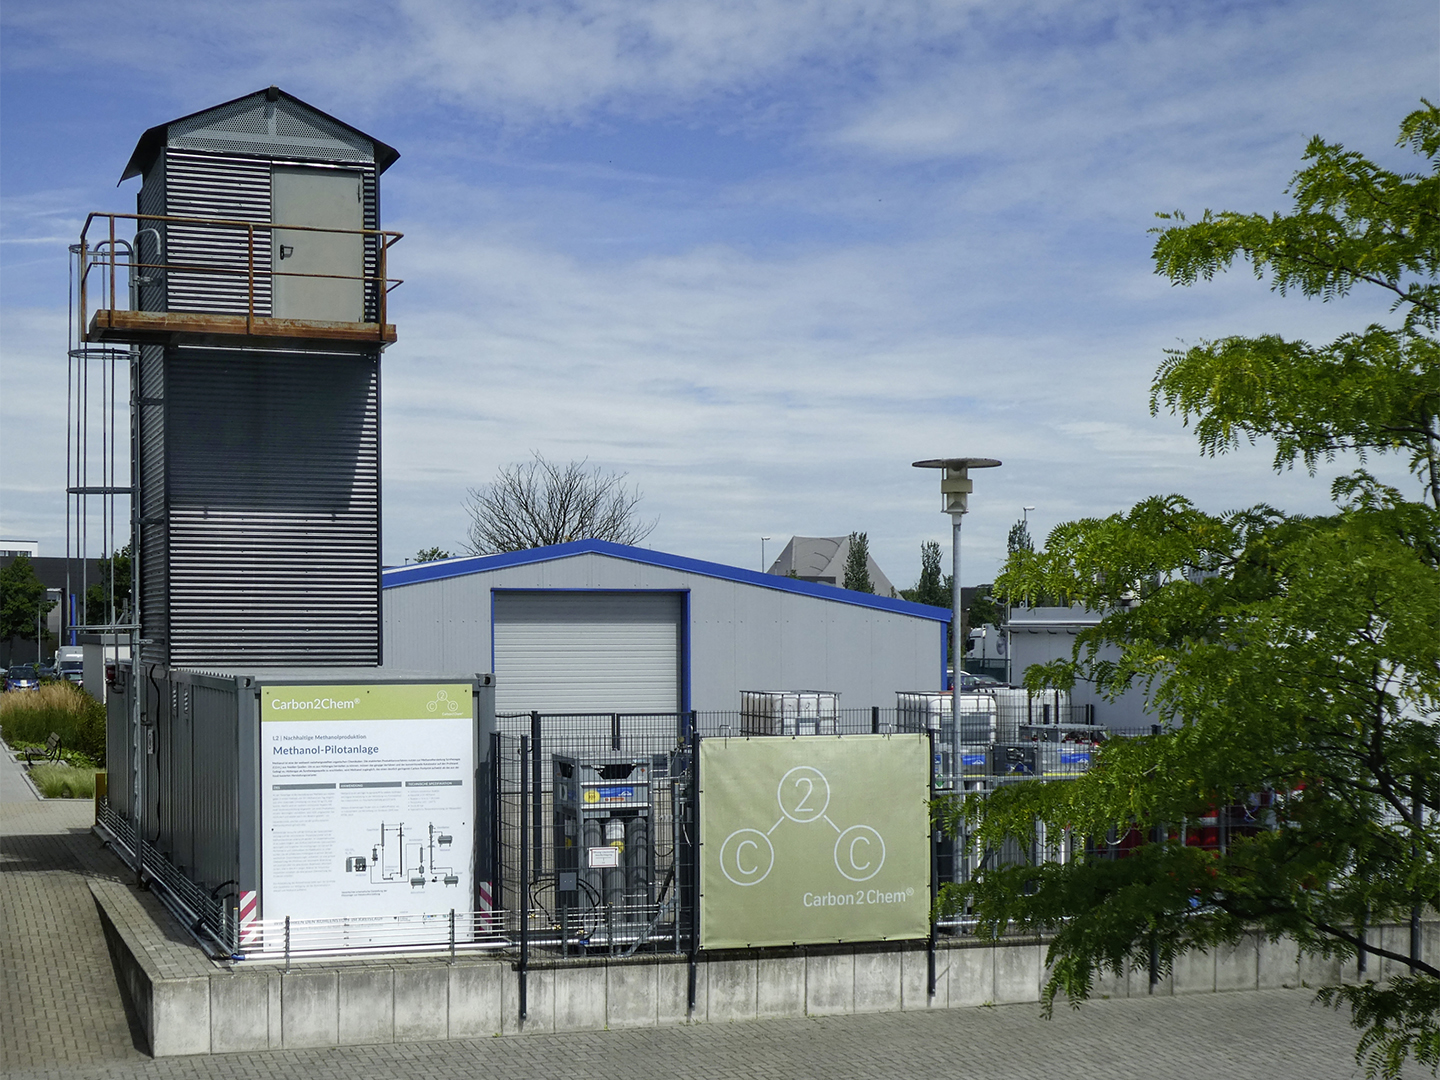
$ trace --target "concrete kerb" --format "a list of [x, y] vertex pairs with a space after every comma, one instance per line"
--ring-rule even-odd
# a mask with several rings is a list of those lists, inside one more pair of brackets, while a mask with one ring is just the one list
[[[510, 958], [381, 960], [297, 964], [288, 972], [268, 967], [227, 969], [205, 959], [198, 949], [159, 924], [170, 916], [120, 883], [96, 880], [90, 883], [117, 974], [155, 1056], [162, 1056], [592, 1030], [883, 1011], [966, 1007], [1039, 1001], [1045, 976], [1045, 942], [1034, 938], [990, 942], [942, 938], [936, 952], [936, 994], [927, 993], [928, 960], [923, 942], [819, 947], [702, 955], [697, 966], [695, 1009], [687, 1009], [688, 964], [683, 955], [626, 960], [600, 959], [533, 965], [527, 973], [528, 1015], [523, 1025], [518, 1018], [519, 974]], [[1352, 976], [1353, 963], [1302, 961], [1293, 944], [1250, 934], [1235, 946], [1186, 956], [1154, 993], [1196, 993], [1300, 985], [1302, 975]], [[1096, 996], [1138, 996], [1151, 992], [1144, 967], [1096, 980]], [[1425, 926], [1428, 941], [1440, 939], [1440, 922]]]

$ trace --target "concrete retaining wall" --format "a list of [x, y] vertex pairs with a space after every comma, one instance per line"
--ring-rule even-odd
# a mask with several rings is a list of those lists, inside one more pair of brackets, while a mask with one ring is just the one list
[[[964, 939], [943, 942], [937, 953], [937, 989], [933, 998], [927, 994], [927, 958], [923, 944], [803, 949], [784, 952], [707, 957], [698, 964], [695, 1010], [687, 1010], [687, 965], [683, 956], [531, 966], [527, 980], [528, 1012], [523, 1024], [518, 1017], [518, 974], [511, 962], [498, 959], [367, 961], [298, 964], [288, 972], [264, 965], [229, 970], [201, 961], [198, 970], [174, 962], [140, 901], [122, 885], [94, 881], [93, 889], [120, 980], [157, 1056], [348, 1045], [774, 1018], [1038, 1002], [1043, 981], [1045, 944], [1034, 940], [989, 944]], [[1253, 933], [1232, 948], [1185, 955], [1155, 993], [1180, 994], [1310, 985], [1357, 978], [1355, 963], [1300, 956], [1294, 944], [1268, 942]], [[1095, 996], [1118, 997], [1150, 993], [1144, 969], [1106, 978], [1095, 988]], [[1440, 955], [1439, 922], [1426, 925], [1427, 954]], [[1391, 946], [1407, 928], [1382, 928], [1383, 944]], [[1390, 973], [1371, 959], [1372, 978]]]

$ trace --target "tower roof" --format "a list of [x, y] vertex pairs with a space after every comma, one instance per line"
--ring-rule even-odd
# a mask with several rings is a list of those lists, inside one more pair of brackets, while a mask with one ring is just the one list
[[311, 160], [374, 162], [377, 174], [382, 173], [400, 156], [397, 150], [282, 90], [273, 86], [153, 127], [143, 133], [120, 179], [144, 174], [166, 146], [232, 153]]

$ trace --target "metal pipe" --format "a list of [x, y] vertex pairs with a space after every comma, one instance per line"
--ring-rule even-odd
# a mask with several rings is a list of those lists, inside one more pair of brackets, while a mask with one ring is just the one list
[[544, 865], [542, 814], [543, 806], [543, 777], [541, 748], [542, 740], [542, 727], [541, 714], [534, 710], [531, 714], [531, 729], [530, 744], [532, 779], [530, 787], [530, 798], [533, 802], [532, 815], [529, 832], [533, 832], [532, 840], [534, 849], [533, 862], [537, 875]]
[[[521, 736], [520, 742], [521, 802], [520, 903], [519, 908], [520, 928], [520, 955], [517, 975], [518, 1013], [521, 1023], [527, 1018], [528, 1005], [527, 994], [527, 976], [529, 953], [530, 890], [529, 885], [529, 846], [526, 835], [529, 830], [529, 779], [525, 767], [530, 749], [528, 736]], [[532, 714], [534, 724], [538, 729], [538, 714]]]
[[[930, 905], [931, 917], [927, 941], [927, 995], [932, 998], [936, 995], [937, 985], [936, 960], [937, 938], [937, 926], [934, 919], [934, 912], [939, 890], [938, 873], [938, 845], [940, 838], [940, 831], [932, 828], [930, 848]], [[927, 730], [928, 761], [933, 763], [935, 755], [933, 730]], [[935, 799], [935, 783], [934, 768], [929, 767], [929, 799], [932, 804]]]
[[700, 854], [698, 838], [699, 818], [699, 751], [701, 739], [693, 734], [689, 743], [691, 750], [689, 800], [690, 804], [689, 825], [691, 832], [687, 849], [690, 864], [687, 870], [690, 875], [690, 935], [687, 963], [687, 1012], [692, 1016], [696, 1007], [699, 940], [699, 921], [700, 885], [699, 862]]

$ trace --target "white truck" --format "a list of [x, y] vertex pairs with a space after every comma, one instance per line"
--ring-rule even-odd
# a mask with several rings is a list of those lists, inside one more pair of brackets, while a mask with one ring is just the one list
[[55, 666], [57, 673], [60, 677], [78, 685], [83, 683], [84, 653], [84, 647], [77, 645], [63, 645], [56, 649], [55, 660]]

